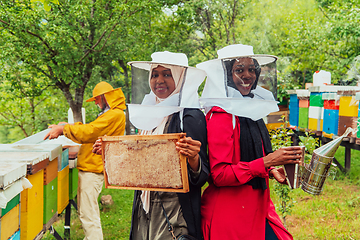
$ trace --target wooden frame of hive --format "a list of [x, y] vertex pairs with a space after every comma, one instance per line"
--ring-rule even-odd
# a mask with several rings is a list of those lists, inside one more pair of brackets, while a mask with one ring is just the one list
[[[102, 156], [104, 169], [105, 185], [106, 188], [119, 189], [144, 190], [155, 191], [178, 192], [189, 192], [189, 187], [186, 157], [176, 151], [176, 143], [180, 138], [181, 134], [163, 134], [161, 135], [138, 135], [116, 136], [105, 136], [101, 137], [102, 141]], [[118, 156], [116, 154], [121, 152]]]

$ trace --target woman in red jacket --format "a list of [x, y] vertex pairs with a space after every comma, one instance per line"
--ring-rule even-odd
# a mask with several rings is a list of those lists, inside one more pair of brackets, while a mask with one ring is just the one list
[[247, 240], [293, 239], [291, 234], [286, 230], [277, 214], [270, 198], [269, 185], [269, 176], [273, 176], [280, 182], [284, 183], [286, 181], [282, 170], [273, 167], [291, 163], [299, 163], [301, 151], [300, 147], [283, 148], [273, 152], [268, 131], [262, 118], [270, 113], [278, 110], [277, 104], [271, 92], [259, 86], [260, 82], [267, 84], [266, 89], [276, 88], [276, 77], [274, 77], [276, 57], [267, 55], [253, 55], [252, 47], [238, 44], [226, 47], [218, 51], [219, 59], [213, 60], [199, 64], [197, 67], [206, 71], [208, 76], [201, 100], [206, 110], [210, 173], [209, 185], [203, 193], [201, 210], [202, 218], [202, 228], [205, 239], [218, 240], [216, 239]]

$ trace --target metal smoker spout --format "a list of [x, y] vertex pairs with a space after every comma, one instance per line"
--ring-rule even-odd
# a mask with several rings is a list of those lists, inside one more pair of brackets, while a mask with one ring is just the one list
[[342, 135], [336, 139], [335, 139], [320, 147], [314, 150], [315, 153], [322, 156], [330, 157], [334, 157], [335, 153], [340, 145], [343, 139], [343, 138], [347, 137], [349, 133], [354, 132], [354, 131], [351, 127], [347, 128], [343, 135]]

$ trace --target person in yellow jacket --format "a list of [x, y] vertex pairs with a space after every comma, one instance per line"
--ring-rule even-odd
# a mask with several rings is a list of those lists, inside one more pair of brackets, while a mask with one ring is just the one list
[[57, 125], [50, 125], [51, 130], [44, 138], [54, 139], [63, 134], [68, 138], [75, 142], [82, 144], [79, 150], [77, 158], [77, 167], [79, 170], [78, 195], [79, 215], [85, 235], [84, 240], [98, 240], [103, 239], [100, 217], [100, 213], [97, 199], [102, 189], [104, 180], [102, 159], [100, 155], [93, 153], [93, 145], [98, 138], [105, 135], [110, 136], [123, 135], [125, 128], [125, 118], [124, 109], [126, 109], [125, 98], [121, 88], [115, 89], [106, 82], [100, 82], [95, 87], [93, 91], [93, 97], [87, 100], [87, 102], [95, 101], [95, 104], [99, 106], [102, 111], [98, 116], [96, 120], [87, 124], [82, 124], [80, 121], [74, 124], [60, 123]]

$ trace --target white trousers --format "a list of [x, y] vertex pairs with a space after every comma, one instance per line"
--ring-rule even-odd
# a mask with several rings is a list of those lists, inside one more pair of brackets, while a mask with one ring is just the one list
[[77, 194], [79, 216], [85, 236], [84, 240], [103, 240], [103, 235], [101, 226], [100, 213], [98, 202], [98, 198], [103, 186], [104, 178], [103, 174], [88, 172], [80, 171], [79, 169], [78, 176], [78, 196]]

